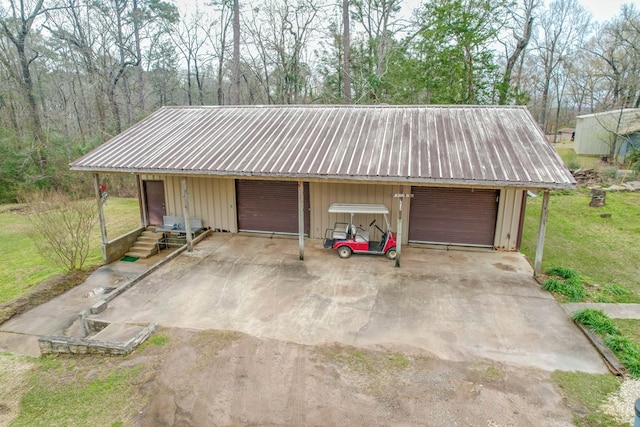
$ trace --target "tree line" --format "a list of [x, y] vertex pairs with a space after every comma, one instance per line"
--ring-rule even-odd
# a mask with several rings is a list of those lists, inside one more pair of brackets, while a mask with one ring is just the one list
[[[615, 108], [640, 106], [640, 12], [632, 5], [624, 5], [611, 21], [597, 23], [576, 0], [423, 0], [412, 8], [400, 0], [253, 0], [212, 0], [183, 11], [169, 0], [0, 0], [0, 201], [13, 200], [21, 189], [35, 187], [68, 188], [80, 182], [67, 171], [66, 164], [163, 105], [342, 104], [526, 104], [547, 133], [569, 124], [576, 115]], [[113, 185], [127, 189], [129, 182], [123, 177]]]

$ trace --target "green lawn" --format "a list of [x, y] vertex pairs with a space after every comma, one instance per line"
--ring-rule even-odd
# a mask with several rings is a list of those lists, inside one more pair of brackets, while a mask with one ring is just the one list
[[[0, 252], [3, 256], [3, 261], [0, 265], [0, 305], [19, 297], [33, 287], [49, 277], [62, 272], [60, 268], [39, 255], [34, 244], [27, 236], [29, 225], [24, 207], [20, 205], [1, 205], [0, 210]], [[109, 239], [113, 238], [139, 227], [140, 221], [137, 199], [126, 199], [110, 198], [105, 208], [105, 214]], [[100, 247], [101, 241], [99, 226], [97, 226], [92, 237], [93, 244], [87, 265], [98, 265], [102, 263], [101, 251]]]
[[[588, 283], [596, 285], [608, 285], [617, 284], [625, 287], [634, 292], [636, 296], [640, 296], [640, 282], [638, 278], [638, 257], [640, 253], [640, 193], [608, 193], [606, 197], [606, 206], [599, 208], [592, 208], [588, 206], [590, 199], [586, 191], [551, 193], [543, 259], [543, 270], [553, 267], [563, 267], [576, 269]], [[533, 261], [536, 247], [542, 197], [528, 197], [521, 251]], [[600, 214], [610, 214], [611, 218], [603, 218]]]

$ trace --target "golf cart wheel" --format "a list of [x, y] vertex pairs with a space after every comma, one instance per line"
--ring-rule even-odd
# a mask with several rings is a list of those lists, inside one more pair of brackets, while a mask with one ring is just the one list
[[391, 247], [386, 253], [386, 257], [391, 260], [395, 260], [397, 257], [397, 252], [395, 247]]
[[342, 246], [338, 248], [337, 251], [339, 257], [345, 259], [350, 257], [352, 253], [351, 249], [347, 246]]

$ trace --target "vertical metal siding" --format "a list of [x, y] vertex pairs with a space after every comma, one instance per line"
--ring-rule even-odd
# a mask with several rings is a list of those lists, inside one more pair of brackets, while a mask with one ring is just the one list
[[[235, 217], [235, 199], [234, 180], [225, 178], [211, 178], [189, 177], [187, 183], [191, 216], [202, 219], [204, 226], [224, 231], [237, 232]], [[183, 205], [181, 185], [181, 176], [143, 175], [143, 180], [151, 177], [165, 181], [166, 215], [183, 216]]]
[[[336, 221], [349, 221], [348, 217], [344, 215], [328, 214], [328, 206], [333, 203], [354, 203], [385, 204], [390, 210], [390, 219], [392, 230], [396, 229], [398, 214], [398, 200], [392, 196], [401, 191], [401, 187], [396, 185], [362, 184], [310, 182], [311, 226], [310, 234], [311, 238], [322, 238], [326, 229], [332, 227]], [[403, 213], [405, 220], [403, 224], [403, 243], [407, 242], [408, 223], [407, 219], [409, 210], [408, 203], [405, 202]], [[353, 217], [356, 225], [362, 224], [366, 228], [374, 217], [365, 215]], [[375, 217], [381, 226], [384, 224], [382, 216]], [[410, 187], [405, 185], [405, 192], [409, 191]]]
[[518, 243], [520, 236], [520, 219], [523, 203], [523, 196], [526, 192], [525, 190], [511, 189], [501, 189], [497, 216], [494, 246], [496, 249], [506, 251], [516, 251], [518, 247]]

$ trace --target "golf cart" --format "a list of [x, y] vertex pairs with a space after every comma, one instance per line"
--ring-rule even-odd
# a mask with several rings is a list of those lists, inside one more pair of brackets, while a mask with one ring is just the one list
[[[396, 246], [396, 234], [391, 231], [388, 215], [389, 211], [385, 205], [377, 204], [345, 204], [335, 203], [330, 205], [328, 212], [335, 214], [349, 214], [350, 222], [335, 222], [335, 227], [325, 230], [324, 247], [336, 249], [338, 254], [342, 258], [349, 258], [352, 253], [384, 255], [393, 260], [397, 257]], [[354, 218], [355, 214], [384, 215], [386, 230], [381, 229], [376, 223], [375, 217], [370, 223], [369, 227], [375, 227], [381, 234], [380, 240], [370, 240], [370, 233], [361, 226], [355, 227]]]

